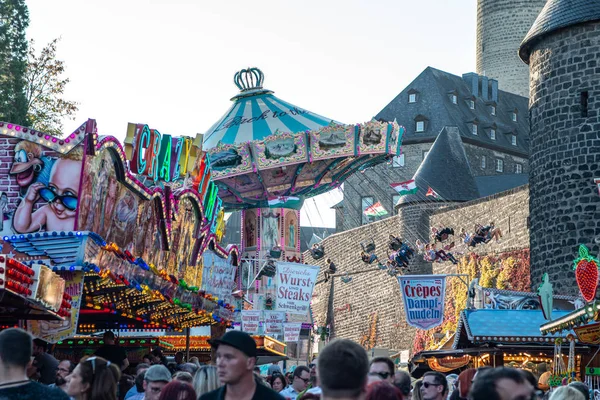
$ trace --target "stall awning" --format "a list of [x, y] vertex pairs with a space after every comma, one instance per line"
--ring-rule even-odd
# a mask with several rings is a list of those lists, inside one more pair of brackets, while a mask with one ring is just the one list
[[[268, 336], [253, 336], [254, 339], [257, 345], [257, 356], [262, 357], [271, 357], [275, 356], [284, 357], [286, 356], [286, 347], [285, 343], [280, 342]], [[208, 342], [211, 336], [190, 336], [190, 351], [203, 351], [210, 352], [211, 346]], [[162, 336], [161, 340], [173, 345], [172, 351], [182, 351], [186, 350], [186, 336]]]

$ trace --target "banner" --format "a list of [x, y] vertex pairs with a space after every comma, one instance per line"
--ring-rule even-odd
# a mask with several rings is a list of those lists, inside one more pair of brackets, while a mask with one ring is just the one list
[[288, 343], [289, 342], [297, 342], [299, 341], [299, 337], [302, 324], [300, 323], [285, 323], [283, 324], [284, 330], [284, 342]]
[[277, 286], [277, 290], [275, 310], [289, 313], [306, 315], [309, 309], [313, 290], [319, 270], [319, 266], [313, 266], [304, 264], [285, 262], [277, 262], [276, 282]]
[[445, 291], [445, 275], [438, 275], [406, 276], [398, 276], [402, 292], [407, 323], [412, 326], [424, 330], [428, 330], [441, 324], [443, 320]]
[[277, 334], [279, 335], [283, 333], [283, 324], [285, 320], [285, 313], [276, 311], [263, 311], [264, 315], [264, 330], [265, 334]]
[[578, 338], [581, 343], [592, 344], [600, 344], [600, 323], [594, 323], [587, 325], [573, 328]]
[[250, 334], [259, 334], [259, 323], [262, 318], [262, 311], [250, 310], [241, 310], [242, 320], [242, 330]]
[[231, 264], [228, 259], [222, 258], [211, 251], [205, 251], [203, 255], [202, 290], [203, 290], [227, 302], [232, 303], [233, 301], [232, 293], [235, 287], [235, 275], [237, 267]]

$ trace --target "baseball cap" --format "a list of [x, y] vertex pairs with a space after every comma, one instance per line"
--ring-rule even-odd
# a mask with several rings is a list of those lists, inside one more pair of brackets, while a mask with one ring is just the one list
[[208, 341], [211, 346], [217, 348], [222, 344], [230, 346], [235, 348], [241, 351], [249, 357], [256, 357], [256, 342], [250, 335], [245, 332], [232, 330], [232, 331], [227, 332], [219, 339], [214, 339]]
[[171, 382], [171, 374], [165, 366], [161, 364], [157, 364], [152, 366], [147, 370], [143, 379], [149, 382]]

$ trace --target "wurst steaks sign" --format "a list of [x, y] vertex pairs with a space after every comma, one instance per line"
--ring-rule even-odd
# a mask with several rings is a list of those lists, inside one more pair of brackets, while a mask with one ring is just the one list
[[425, 330], [435, 327], [441, 324], [443, 320], [445, 291], [445, 275], [416, 275], [414, 276], [399, 276], [398, 278], [402, 292], [407, 323], [412, 326]]
[[313, 290], [319, 270], [319, 266], [314, 266], [303, 264], [284, 262], [277, 262], [277, 272], [276, 277], [277, 289], [277, 293], [275, 310], [295, 314], [300, 314], [307, 315], [309, 308]]

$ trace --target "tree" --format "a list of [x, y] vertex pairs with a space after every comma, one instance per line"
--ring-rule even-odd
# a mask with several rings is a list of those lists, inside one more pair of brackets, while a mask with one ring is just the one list
[[27, 114], [32, 128], [47, 133], [55, 135], [62, 135], [62, 119], [66, 117], [73, 120], [78, 109], [77, 102], [66, 100], [62, 97], [66, 86], [70, 80], [62, 77], [65, 70], [64, 61], [56, 59], [56, 51], [59, 38], [53, 40], [45, 47], [41, 51], [39, 55], [36, 54], [34, 40], [30, 40], [26, 76], [26, 86], [25, 90], [27, 101]]
[[28, 44], [25, 35], [25, 31], [29, 24], [29, 14], [24, 0], [0, 0], [0, 120], [28, 126], [27, 113], [27, 101], [25, 95], [25, 77], [27, 62], [27, 52]]

